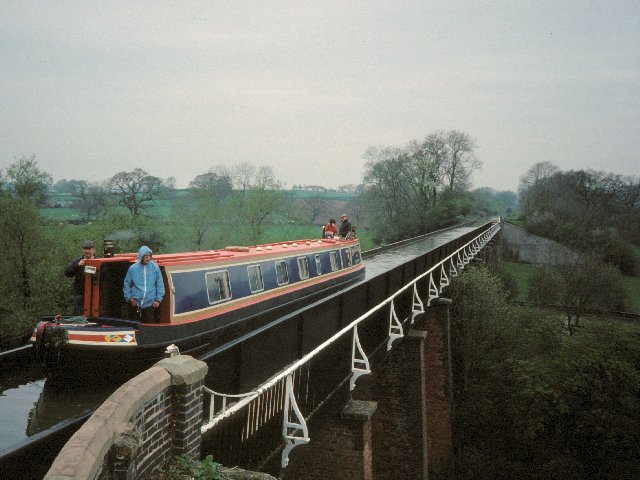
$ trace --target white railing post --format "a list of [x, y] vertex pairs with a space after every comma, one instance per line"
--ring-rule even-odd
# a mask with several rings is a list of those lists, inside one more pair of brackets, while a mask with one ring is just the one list
[[387, 352], [391, 349], [392, 344], [395, 339], [400, 338], [404, 336], [402, 324], [399, 321], [395, 309], [393, 299], [390, 304], [389, 325], [389, 330], [388, 334], [389, 338], [387, 344]]
[[448, 276], [447, 277], [444, 261], [441, 266], [441, 271], [440, 282], [439, 293], [442, 293], [444, 288], [450, 284]]
[[439, 292], [437, 287], [433, 279], [433, 272], [430, 272], [429, 277], [429, 291], [428, 295], [427, 306], [430, 306], [432, 300], [437, 299], [439, 296]]
[[[356, 380], [361, 376], [366, 375], [371, 373], [370, 364], [368, 359], [360, 343], [358, 335], [358, 328], [356, 324], [353, 331], [352, 350], [352, 364], [351, 368], [352, 374], [350, 381], [350, 390], [352, 391], [355, 387]], [[360, 355], [360, 357], [356, 356], [356, 350]]]
[[450, 269], [449, 273], [452, 278], [455, 277], [457, 277], [458, 274], [453, 257], [453, 255], [450, 260]]
[[411, 322], [409, 323], [413, 324], [416, 316], [425, 312], [424, 305], [418, 293], [417, 286], [417, 282], [414, 282], [412, 311]]
[[[289, 454], [294, 447], [308, 443], [310, 440], [308, 433], [308, 428], [305, 420], [298, 407], [293, 390], [293, 373], [286, 376], [286, 389], [283, 424], [283, 436], [285, 443], [281, 458], [281, 464], [282, 468], [286, 468], [289, 462]], [[290, 416], [292, 410], [296, 418], [297, 422], [291, 421]], [[303, 435], [295, 435], [300, 432]]]

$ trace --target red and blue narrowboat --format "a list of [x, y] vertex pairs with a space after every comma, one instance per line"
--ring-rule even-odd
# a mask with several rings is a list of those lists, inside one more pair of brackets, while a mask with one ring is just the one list
[[153, 255], [153, 260], [160, 268], [166, 292], [159, 308], [159, 322], [153, 324], [130, 318], [123, 294], [123, 282], [129, 267], [138, 260], [138, 253], [111, 254], [112, 247], [105, 247], [105, 257], [87, 260], [85, 267], [85, 292], [84, 317], [59, 316], [44, 317], [35, 328], [31, 338], [38, 351], [59, 360], [66, 356], [85, 357], [109, 361], [155, 360], [162, 357], [167, 347], [174, 344], [184, 353], [196, 354], [199, 350], [215, 348], [265, 324], [270, 319], [279, 318], [311, 301], [315, 301], [363, 277], [364, 272], [359, 241], [324, 239], [285, 242], [246, 247], [228, 247], [218, 250]]

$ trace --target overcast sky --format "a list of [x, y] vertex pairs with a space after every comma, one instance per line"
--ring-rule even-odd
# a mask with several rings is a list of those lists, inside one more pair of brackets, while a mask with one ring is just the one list
[[366, 148], [372, 145], [402, 146], [437, 130], [461, 129], [477, 141], [477, 156], [485, 166], [474, 177], [474, 185], [515, 191], [519, 177], [535, 162], [549, 160], [564, 170], [590, 168], [628, 175], [640, 175], [640, 1], [361, 1], [151, 1], [117, 2], [0, 0], [0, 169], [4, 169], [17, 158], [34, 154], [41, 168], [55, 177], [103, 181], [120, 171], [141, 167], [159, 178], [176, 177], [179, 188], [217, 164], [253, 163], [271, 165], [286, 185], [319, 184], [331, 187], [361, 182]]

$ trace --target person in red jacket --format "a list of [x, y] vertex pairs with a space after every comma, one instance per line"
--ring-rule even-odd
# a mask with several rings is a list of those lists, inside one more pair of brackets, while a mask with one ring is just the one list
[[326, 226], [323, 227], [323, 238], [333, 238], [337, 235], [338, 231], [338, 230], [335, 219], [331, 218]]

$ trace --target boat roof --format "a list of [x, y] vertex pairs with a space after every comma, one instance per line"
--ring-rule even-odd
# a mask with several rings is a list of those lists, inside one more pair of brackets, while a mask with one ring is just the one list
[[[234, 257], [240, 260], [255, 257], [279, 256], [296, 252], [302, 255], [332, 248], [341, 248], [358, 244], [358, 239], [350, 240], [318, 239], [304, 239], [302, 240], [290, 241], [252, 246], [228, 246], [223, 249], [211, 250], [204, 250], [192, 252], [168, 253], [154, 253], [152, 257], [154, 262], [161, 266], [179, 265], [215, 261]], [[131, 253], [117, 254], [112, 257], [96, 258], [87, 262], [87, 264], [128, 261], [134, 264], [138, 259], [138, 253]]]

